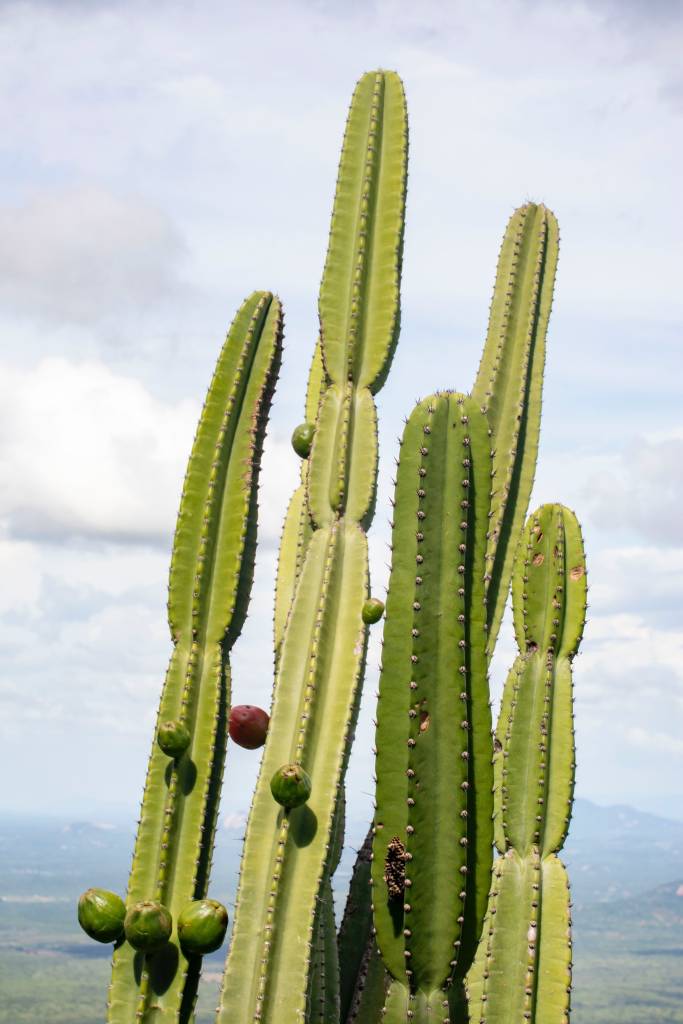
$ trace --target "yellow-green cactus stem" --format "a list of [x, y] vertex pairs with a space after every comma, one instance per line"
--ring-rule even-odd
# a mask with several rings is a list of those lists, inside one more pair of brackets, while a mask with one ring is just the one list
[[557, 855], [565, 840], [571, 813], [575, 763], [571, 666], [583, 633], [586, 608], [586, 567], [581, 531], [574, 513], [559, 504], [543, 505], [528, 520], [518, 551], [512, 583], [515, 633], [520, 653], [506, 682], [496, 734], [495, 777], [496, 843], [502, 855], [496, 863], [483, 939], [467, 981], [471, 1020], [486, 1024], [504, 1024], [521, 1018], [535, 1024], [568, 1024], [571, 982], [571, 932], [569, 886], [566, 871]]
[[492, 831], [492, 745], [486, 653], [485, 554], [492, 471], [488, 422], [475, 401], [463, 395], [442, 392], [419, 403], [408, 420], [402, 439], [395, 494], [391, 570], [386, 610], [376, 730], [376, 800], [372, 872], [374, 916], [378, 945], [387, 968], [396, 981], [389, 993], [386, 1020], [405, 1019], [404, 988], [413, 1013], [434, 1012], [447, 998], [443, 986], [465, 974], [473, 957], [485, 912], [491, 867]]
[[162, 950], [168, 943], [171, 936], [173, 925], [172, 917], [167, 907], [157, 901], [138, 901], [128, 909], [124, 922], [124, 928], [126, 939], [131, 946], [137, 951], [145, 953], [153, 953]]
[[[174, 646], [160, 702], [157, 729], [167, 722], [178, 722], [190, 733], [191, 741], [184, 753], [171, 762], [155, 740], [150, 759], [126, 905], [155, 901], [166, 906], [175, 922], [188, 903], [206, 897], [226, 745], [230, 690], [229, 651], [240, 632], [249, 599], [255, 551], [258, 471], [268, 412], [281, 357], [283, 313], [278, 299], [268, 292], [254, 292], [241, 306], [230, 328], [206, 398], [185, 477], [172, 554], [169, 587], [169, 623]], [[109, 1024], [187, 1024], [192, 1018], [200, 961], [189, 963], [174, 929], [165, 948], [145, 956], [126, 941], [115, 950], [108, 1006]]]
[[96, 888], [90, 888], [80, 896], [78, 903], [78, 920], [81, 927], [90, 937], [101, 943], [109, 943], [114, 942], [123, 934], [126, 909], [123, 900], [116, 894], [107, 890]]
[[[232, 939], [217, 1018], [220, 1024], [279, 1024], [282, 1020], [304, 1021], [310, 1007], [319, 900], [328, 882], [343, 779], [358, 708], [368, 633], [360, 615], [369, 590], [366, 529], [374, 511], [377, 465], [376, 411], [373, 397], [386, 377], [399, 332], [399, 287], [402, 253], [407, 153], [407, 123], [404, 93], [397, 74], [379, 71], [364, 75], [354, 93], [343, 146], [327, 257], [320, 294], [320, 356], [313, 359], [305, 419], [309, 422], [314, 405], [315, 434], [309, 459], [302, 466], [302, 486], [289, 506], [281, 548], [275, 614], [276, 672], [271, 722], [246, 833]], [[304, 806], [285, 812], [271, 798], [269, 780], [282, 763], [303, 763], [312, 780], [312, 795]]]
[[221, 946], [224, 940], [228, 924], [228, 913], [224, 905], [217, 901], [204, 899], [191, 902], [179, 915], [177, 926], [179, 940], [184, 953], [191, 955], [204, 955], [215, 951]]
[[525, 520], [534, 477], [539, 441], [546, 336], [550, 314], [558, 255], [559, 232], [557, 222], [552, 212], [542, 204], [527, 203], [512, 214], [501, 247], [485, 346], [472, 394], [488, 417], [492, 432], [494, 480], [487, 552], [488, 654], [492, 655], [508, 595], [517, 542]]

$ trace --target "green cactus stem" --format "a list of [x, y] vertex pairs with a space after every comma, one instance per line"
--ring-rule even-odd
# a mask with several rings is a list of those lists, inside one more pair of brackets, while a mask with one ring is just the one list
[[387, 602], [376, 727], [376, 802], [372, 873], [374, 914], [378, 945], [387, 968], [395, 979], [387, 1004], [386, 1020], [399, 1020], [409, 993], [412, 1013], [436, 1012], [446, 998], [443, 989], [453, 977], [461, 978], [471, 963], [484, 916], [490, 876], [492, 840], [492, 746], [486, 654], [484, 563], [491, 483], [491, 457], [488, 425], [476, 402], [462, 395], [442, 392], [418, 404], [408, 421], [402, 439], [395, 494], [391, 572]]
[[510, 219], [501, 248], [485, 346], [472, 394], [488, 417], [492, 432], [494, 482], [487, 552], [488, 650], [491, 658], [507, 599], [517, 543], [528, 508], [538, 452], [546, 336], [551, 307], [558, 254], [558, 227], [554, 214], [542, 204], [527, 203], [516, 211]]
[[78, 904], [78, 920], [81, 927], [90, 937], [101, 943], [115, 942], [123, 933], [126, 910], [123, 900], [116, 894], [107, 890], [96, 888], [90, 888], [80, 896]]
[[574, 513], [560, 505], [544, 505], [529, 518], [519, 548], [513, 579], [513, 608], [516, 638], [520, 653], [507, 679], [496, 733], [495, 776], [496, 843], [502, 855], [496, 863], [484, 935], [467, 982], [471, 1021], [481, 1024], [507, 1024], [511, 1020], [524, 1019], [536, 1024], [568, 1024], [571, 981], [571, 933], [569, 886], [566, 871], [557, 855], [565, 840], [571, 814], [575, 761], [572, 707], [572, 663], [582, 637], [586, 608], [586, 567], [580, 527]]
[[[275, 615], [276, 674], [270, 727], [246, 833], [232, 938], [218, 1013], [219, 1024], [304, 1020], [309, 1007], [319, 900], [328, 880], [339, 802], [357, 710], [368, 634], [360, 615], [369, 590], [366, 529], [373, 513], [377, 464], [376, 414], [373, 397], [385, 379], [397, 340], [407, 154], [405, 101], [399, 77], [387, 71], [364, 75], [354, 93], [343, 146], [326, 264], [320, 294], [320, 359], [314, 358], [305, 417], [310, 422], [310, 404], [317, 408], [315, 436], [309, 459], [302, 467], [303, 496], [295, 496], [285, 522]], [[273, 800], [268, 781], [282, 763], [303, 764], [312, 781], [312, 795], [306, 805], [284, 813]]]
[[[282, 313], [279, 301], [267, 292], [255, 292], [241, 306], [229, 331], [204, 405], [185, 480], [172, 553], [169, 589], [169, 622], [174, 646], [159, 709], [158, 723], [180, 722], [192, 739], [182, 756], [172, 762], [155, 741], [149, 765], [127, 899], [129, 907], [141, 901], [164, 903], [175, 921], [189, 902], [206, 897], [226, 741], [230, 680], [228, 655], [245, 618], [252, 577], [255, 546], [257, 479], [266, 421], [281, 355]], [[115, 950], [107, 1016], [111, 1024], [183, 1024], [191, 1019], [199, 971], [197, 966], [189, 964], [174, 932], [162, 951], [143, 957], [128, 941]]]

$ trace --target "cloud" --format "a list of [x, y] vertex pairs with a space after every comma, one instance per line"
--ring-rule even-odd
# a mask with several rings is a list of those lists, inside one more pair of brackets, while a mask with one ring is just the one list
[[184, 243], [168, 214], [138, 198], [118, 196], [104, 189], [92, 186], [42, 189], [20, 205], [0, 209], [0, 297], [6, 308], [27, 316], [87, 322], [122, 313], [143, 310], [174, 294], [180, 288], [179, 267], [185, 252]]
[[649, 751], [662, 751], [677, 757], [683, 757], [683, 739], [664, 732], [650, 732], [639, 727], [630, 727], [626, 732], [626, 738], [628, 742], [637, 747]]

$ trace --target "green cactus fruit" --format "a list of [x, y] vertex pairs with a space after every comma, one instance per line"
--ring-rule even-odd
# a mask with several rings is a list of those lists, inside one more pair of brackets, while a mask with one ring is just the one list
[[185, 725], [180, 720], [171, 720], [163, 722], [158, 728], [157, 737], [158, 745], [164, 753], [173, 758], [179, 758], [186, 751], [189, 746], [191, 741], [191, 737], [189, 732]]
[[81, 927], [88, 936], [99, 942], [108, 943], [115, 941], [122, 935], [126, 911], [124, 902], [117, 894], [103, 889], [95, 888], [90, 888], [80, 896], [78, 903], [78, 920]]
[[362, 610], [362, 619], [365, 624], [369, 625], [374, 624], [380, 620], [384, 612], [384, 603], [377, 598], [371, 597], [364, 604]]
[[277, 802], [287, 809], [291, 809], [300, 806], [308, 800], [311, 793], [311, 781], [309, 776], [299, 764], [287, 764], [278, 769], [271, 778], [270, 787], [272, 795]]
[[171, 937], [172, 929], [172, 917], [168, 909], [162, 904], [156, 901], [140, 901], [132, 906], [125, 915], [124, 927], [126, 938], [131, 946], [138, 951], [148, 953], [156, 952], [165, 946]]
[[184, 952], [188, 954], [204, 955], [215, 951], [222, 945], [228, 925], [228, 913], [225, 907], [218, 901], [207, 899], [194, 901], [184, 908], [178, 918], [177, 926], [179, 939]]
[[240, 746], [247, 749], [255, 749], [264, 745], [269, 723], [269, 715], [260, 707], [249, 705], [238, 705], [231, 708], [229, 719], [229, 734], [231, 739]]
[[315, 427], [313, 423], [305, 422], [296, 427], [293, 431], [291, 441], [294, 451], [303, 459], [307, 459], [310, 453], [315, 432]]

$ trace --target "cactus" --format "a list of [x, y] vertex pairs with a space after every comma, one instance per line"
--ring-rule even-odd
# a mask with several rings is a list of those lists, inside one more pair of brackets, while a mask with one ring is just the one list
[[[255, 547], [257, 478], [267, 415], [280, 361], [282, 318], [280, 302], [269, 293], [256, 291], [242, 304], [228, 333], [204, 406], [185, 479], [172, 556], [169, 589], [169, 621], [174, 646], [159, 709], [159, 739], [181, 733], [181, 742], [168, 753], [153, 742], [127, 899], [128, 913], [141, 904], [164, 904], [157, 916], [154, 933], [161, 949], [146, 957], [126, 941], [114, 953], [108, 1012], [110, 1024], [129, 1024], [133, 1021], [184, 1022], [191, 1019], [199, 973], [198, 958], [189, 963], [170, 925], [188, 904], [206, 895], [223, 767], [230, 682], [228, 654], [242, 626], [249, 597]], [[149, 915], [137, 914], [126, 927], [138, 945], [147, 945], [140, 922]], [[166, 931], [171, 942], [160, 943]]]
[[[399, 333], [399, 293], [407, 155], [405, 102], [400, 79], [391, 72], [365, 74], [354, 92], [343, 145], [328, 252], [320, 293], [320, 339], [309, 382], [305, 422], [316, 421], [311, 453], [302, 465], [302, 482], [289, 507], [283, 536], [275, 613], [276, 675], [270, 727], [246, 833], [232, 939], [217, 1018], [220, 1022], [304, 1020], [310, 1005], [319, 898], [325, 894], [330, 872], [332, 839], [357, 708], [367, 636], [360, 612], [368, 596], [367, 528], [373, 513], [377, 464], [376, 412], [373, 397], [386, 377]], [[312, 778], [311, 796], [305, 806], [283, 811], [273, 800], [268, 782], [282, 763], [298, 763]]]
[[372, 873], [374, 914], [378, 945], [385, 963], [394, 980], [387, 1004], [387, 1020], [400, 1019], [408, 1007], [415, 1013], [436, 1011], [445, 1000], [444, 989], [454, 977], [462, 978], [472, 960], [486, 906], [492, 849], [492, 749], [486, 653], [485, 554], [491, 482], [490, 440], [487, 419], [472, 399], [458, 394], [438, 394], [418, 404], [408, 421], [403, 436], [396, 484], [391, 564], [377, 714], [376, 793]]
[[507, 679], [496, 733], [495, 776], [496, 844], [502, 856], [496, 862], [484, 935], [467, 985], [471, 1024], [502, 1024], [522, 1018], [540, 1024], [568, 1024], [571, 978], [570, 902], [566, 870], [557, 855], [565, 840], [571, 812], [575, 763], [572, 706], [572, 663], [582, 636], [586, 607], [585, 559], [580, 527], [573, 513], [560, 505], [544, 505], [529, 518], [516, 561], [513, 582], [513, 607], [516, 638], [520, 653]]
[[494, 482], [486, 560], [488, 623], [488, 654], [492, 656], [508, 594], [517, 542], [525, 520], [535, 471], [539, 438], [546, 335], [551, 307], [558, 253], [559, 233], [556, 218], [545, 206], [528, 203], [515, 211], [510, 220], [501, 247], [485, 345], [472, 395], [487, 415], [492, 430]]

